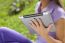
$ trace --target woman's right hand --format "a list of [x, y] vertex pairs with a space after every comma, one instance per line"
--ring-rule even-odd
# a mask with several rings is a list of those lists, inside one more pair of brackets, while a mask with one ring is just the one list
[[34, 31], [35, 31], [40, 35], [44, 37], [48, 36], [48, 34], [52, 26], [50, 25], [49, 24], [48, 28], [45, 28], [44, 24], [43, 24], [41, 19], [39, 17], [38, 19], [34, 18], [34, 19], [30, 21], [30, 25]]
[[52, 24], [49, 25], [48, 28], [45, 28], [43, 23], [42, 22], [40, 18], [39, 19], [35, 19], [31, 20], [30, 25], [34, 31], [35, 30], [41, 37], [46, 39], [48, 43], [62, 43], [62, 41], [54, 39], [54, 38], [48, 35], [48, 33], [49, 33], [52, 26]]

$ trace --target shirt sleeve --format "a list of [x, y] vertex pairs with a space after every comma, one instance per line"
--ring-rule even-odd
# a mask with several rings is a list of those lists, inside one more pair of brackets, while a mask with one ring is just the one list
[[65, 13], [63, 8], [59, 7], [57, 8], [56, 8], [52, 15], [52, 18], [54, 22], [58, 21], [59, 19], [64, 18], [65, 20]]

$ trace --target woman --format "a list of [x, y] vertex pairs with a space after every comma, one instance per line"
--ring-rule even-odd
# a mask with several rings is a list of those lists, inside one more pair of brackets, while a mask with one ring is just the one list
[[[62, 8], [61, 4], [59, 3], [59, 0], [41, 0], [37, 3], [35, 11], [36, 13], [41, 13], [42, 12], [44, 13], [45, 12], [49, 11], [51, 14], [52, 19], [52, 18], [56, 27], [56, 37], [53, 36], [52, 35], [47, 35], [52, 33], [49, 33], [49, 29], [48, 30], [45, 30], [46, 28], [43, 25], [40, 19], [34, 19], [31, 21], [31, 23], [30, 23], [32, 26], [31, 26], [37, 33], [39, 33], [39, 35], [41, 35], [41, 36], [38, 36], [37, 43], [47, 43], [48, 42], [48, 43], [56, 43], [52, 40], [53, 38], [48, 37], [51, 36], [57, 39], [57, 40], [59, 40], [63, 42], [63, 38], [64, 38], [64, 26], [65, 24], [64, 24], [65, 23], [64, 18], [65, 16], [64, 16], [64, 10]], [[51, 26], [47, 27], [50, 28]], [[54, 34], [53, 32], [52, 34]], [[39, 25], [39, 24], [41, 24]], [[41, 36], [43, 36], [41, 37]], [[46, 42], [46, 41], [48, 41]], [[42, 38], [43, 37], [43, 38]], [[45, 40], [46, 39], [46, 40]]]
[[[47, 31], [46, 28], [43, 26], [42, 21], [40, 19], [34, 19], [33, 22], [30, 23], [32, 24], [32, 28], [39, 34], [37, 39], [37, 43], [47, 43], [48, 42], [48, 43], [63, 43], [63, 39], [64, 37], [63, 37], [63, 34], [61, 34], [61, 33], [65, 33], [63, 32], [63, 29], [61, 29], [63, 25], [64, 26], [64, 24], [62, 23], [64, 21], [63, 16], [60, 16], [60, 15], [63, 15], [64, 14], [64, 12], [62, 8], [56, 4], [56, 2], [53, 0], [53, 1], [49, 1], [49, 0], [40, 0], [41, 2], [38, 3], [38, 6], [36, 7], [36, 13], [40, 13], [43, 8], [44, 11], [42, 11], [43, 13], [44, 11], [50, 11], [50, 14], [52, 12], [52, 9], [54, 13], [51, 14], [52, 17], [56, 27], [57, 30], [56, 32], [57, 37], [55, 37], [55, 33], [53, 32], [52, 33], [49, 33], [50, 30], [52, 25], [49, 25], [49, 27], [47, 28]], [[6, 28], [0, 28], [0, 43], [33, 43], [31, 41], [19, 34], [18, 32], [15, 32], [15, 31]], [[39, 11], [39, 12], [38, 12], [37, 7], [41, 8]], [[42, 7], [39, 7], [40, 4]], [[57, 38], [58, 40], [54, 39]], [[40, 3], [42, 2], [42, 5]], [[60, 15], [58, 15], [58, 12]], [[56, 16], [53, 15], [56, 14]], [[57, 19], [57, 16], [59, 16]], [[50, 6], [52, 6], [51, 8]], [[44, 8], [46, 9], [44, 10]], [[48, 10], [46, 10], [47, 8]], [[59, 28], [59, 26], [61, 27]], [[34, 28], [36, 28], [35, 30]], [[48, 33], [50, 34], [48, 35]], [[43, 4], [44, 3], [44, 5]], [[54, 9], [56, 9], [54, 10]], [[59, 32], [59, 31], [61, 31]], [[60, 32], [62, 32], [60, 33]], [[46, 8], [45, 7], [46, 7]], [[61, 18], [62, 18], [62, 19]], [[62, 22], [61, 22], [62, 21]], [[61, 23], [61, 24], [60, 24]], [[54, 35], [54, 36], [53, 36]], [[60, 41], [61, 40], [61, 41]]]

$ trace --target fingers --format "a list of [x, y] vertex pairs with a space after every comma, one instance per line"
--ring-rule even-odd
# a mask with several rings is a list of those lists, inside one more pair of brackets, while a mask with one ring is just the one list
[[42, 28], [47, 28], [42, 21], [41, 17], [40, 19], [39, 17], [38, 21], [41, 27], [42, 26], [44, 27]]
[[34, 18], [34, 19], [30, 21], [30, 26], [36, 31], [39, 29], [36, 27], [39, 27], [39, 23], [37, 19]]
[[40, 26], [39, 25], [38, 20], [34, 18], [34, 19], [31, 20], [29, 24], [30, 24], [30, 25], [34, 30], [38, 29], [36, 28]]
[[42, 25], [42, 21], [39, 17], [37, 20], [38, 20], [40, 27]]
[[41, 18], [36, 19], [35, 17], [32, 21], [31, 19], [31, 23], [34, 23], [32, 25], [36, 26], [37, 27], [43, 26], [45, 29], [45, 26], [42, 22]]
[[[41, 27], [45, 28], [45, 25], [43, 24], [41, 19], [39, 17], [38, 19], [34, 18], [34, 19], [30, 21], [30, 22], [32, 28], [36, 28], [39, 27], [37, 28]], [[53, 25], [54, 24], [50, 24], [47, 29], [47, 32], [50, 32], [50, 30]]]
[[34, 22], [36, 26], [40, 26], [40, 25], [37, 19], [35, 17], [32, 21]]
[[33, 29], [36, 28], [36, 26], [34, 22], [32, 21], [29, 22], [29, 23], [32, 29], [33, 27]]
[[35, 19], [31, 20], [34, 25], [36, 26], [40, 26], [42, 23], [40, 20], [40, 19], [33, 18]]

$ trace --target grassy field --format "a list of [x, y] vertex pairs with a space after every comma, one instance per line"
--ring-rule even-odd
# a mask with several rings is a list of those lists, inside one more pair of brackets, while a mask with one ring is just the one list
[[26, 36], [32, 39], [34, 39], [33, 36], [28, 35], [28, 31], [26, 27], [25, 26], [18, 17], [24, 15], [34, 13], [34, 11], [35, 5], [37, 1], [35, 0], [33, 4], [33, 1], [31, 4], [18, 14], [17, 15], [9, 16], [8, 17], [8, 12], [10, 5], [13, 1], [14, 0], [5, 0], [7, 1], [3, 0], [0, 0], [0, 27], [7, 27], [13, 29]]

